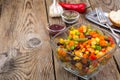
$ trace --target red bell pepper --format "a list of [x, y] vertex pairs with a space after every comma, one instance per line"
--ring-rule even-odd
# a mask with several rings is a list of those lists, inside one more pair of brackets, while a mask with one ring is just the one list
[[94, 60], [97, 59], [96, 55], [93, 54], [95, 53], [91, 53], [90, 57], [89, 55], [90, 60]]
[[108, 39], [112, 45], [113, 43], [114, 45], [114, 40], [112, 39], [113, 38], [109, 36]]
[[86, 4], [84, 3], [72, 4], [61, 2], [58, 3], [64, 8], [69, 10], [73, 10], [77, 11], [81, 13], [85, 13], [86, 9]]

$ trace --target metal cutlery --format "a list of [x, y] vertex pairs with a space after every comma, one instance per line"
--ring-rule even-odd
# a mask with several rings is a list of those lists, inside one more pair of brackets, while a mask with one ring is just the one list
[[[119, 43], [120, 38], [118, 34], [115, 33], [113, 29], [112, 29], [108, 23], [108, 21], [106, 17], [103, 12], [102, 8], [100, 6], [99, 8], [95, 8], [98, 20], [101, 24], [105, 24], [115, 36], [116, 38], [115, 37], [116, 41], [118, 41]], [[119, 46], [120, 48], [120, 43]]]

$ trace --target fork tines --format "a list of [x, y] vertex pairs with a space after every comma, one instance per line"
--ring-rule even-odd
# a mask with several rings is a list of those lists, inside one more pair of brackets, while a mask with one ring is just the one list
[[97, 8], [95, 8], [97, 15], [98, 21], [103, 24], [104, 24], [108, 21], [107, 20], [105, 16], [101, 7]]

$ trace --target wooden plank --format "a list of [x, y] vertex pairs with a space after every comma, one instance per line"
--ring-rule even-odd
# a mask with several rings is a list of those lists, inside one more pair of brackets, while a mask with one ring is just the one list
[[0, 0], [0, 16], [1, 16], [2, 4], [3, 0]]
[[[118, 48], [116, 53], [114, 55], [114, 59], [112, 59], [110, 63], [106, 66], [107, 67], [102, 70], [104, 71], [102, 71], [94, 78], [92, 79], [95, 80], [93, 79], [98, 80], [109, 80], [107, 79], [112, 80], [120, 80], [120, 71], [119, 73], [120, 65], [120, 59], [119, 61], [120, 54], [119, 53], [120, 49]], [[120, 8], [119, 3], [118, 5], [119, 1], [120, 0], [106, 0], [108, 1], [101, 0], [97, 1], [99, 0], [93, 1], [95, 0], [89, 0], [91, 5], [93, 9], [96, 7], [102, 7], [103, 10], [107, 12], [110, 12], [112, 10], [116, 10]], [[115, 62], [114, 60], [115, 58]]]
[[3, 62], [1, 63], [0, 64], [0, 80], [54, 80], [54, 73], [52, 61], [52, 53], [49, 42], [49, 36], [50, 35], [46, 34], [46, 30], [44, 26], [45, 24], [43, 23], [47, 23], [47, 19], [45, 9], [44, 0], [3, 0], [2, 4], [2, 8], [0, 22], [0, 44], [1, 42], [0, 51], [0, 62]]
[[[54, 58], [55, 72], [56, 76], [56, 80], [77, 80], [79, 79], [75, 76], [64, 70], [58, 62], [55, 56]], [[51, 18], [48, 13], [48, 19], [50, 24], [61, 24], [65, 25], [65, 23], [60, 19], [62, 18]], [[49, 14], [49, 7], [52, 3], [52, 0], [48, 0], [50, 1], [46, 0], [47, 10]]]
[[92, 80], [120, 80], [120, 75], [115, 65], [115, 63], [113, 57], [107, 65], [104, 65], [106, 66], [102, 69], [103, 70], [99, 72], [96, 76], [91, 79]]
[[114, 55], [115, 62], [116, 62], [119, 73], [120, 73], [120, 48], [118, 48]]
[[93, 1], [95, 0], [89, 0], [91, 5], [93, 9], [96, 7], [102, 7], [103, 10], [107, 12], [110, 12], [112, 10], [118, 10], [120, 7], [120, 5], [118, 4], [120, 1], [118, 0], [105, 0], [107, 1], [102, 0], [98, 1], [99, 0]]

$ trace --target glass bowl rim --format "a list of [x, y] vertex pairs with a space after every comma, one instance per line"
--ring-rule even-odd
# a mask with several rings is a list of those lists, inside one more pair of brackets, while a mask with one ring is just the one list
[[57, 25], [63, 26], [63, 28], [59, 30], [53, 30], [49, 28], [51, 25], [55, 25], [53, 24], [52, 24], [50, 25], [49, 25], [46, 27], [48, 31], [56, 32], [60, 32], [66, 29], [66, 25], [60, 24], [62, 25], [58, 24]]
[[62, 18], [66, 19], [67, 18], [63, 15], [65, 11], [66, 12], [71, 12], [69, 11], [76, 13], [78, 15], [71, 19], [75, 19], [79, 18], [80, 15], [79, 12], [78, 12], [74, 10], [64, 10], [62, 14], [61, 13]]

